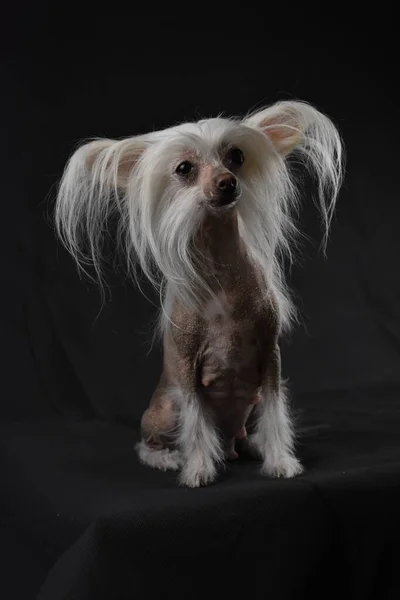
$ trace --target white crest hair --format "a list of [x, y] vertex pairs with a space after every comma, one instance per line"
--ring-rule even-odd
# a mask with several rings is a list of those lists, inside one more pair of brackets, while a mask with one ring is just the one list
[[123, 247], [131, 272], [136, 275], [135, 266], [139, 265], [145, 275], [160, 293], [162, 312], [160, 326], [163, 331], [169, 323], [173, 302], [178, 301], [193, 310], [200, 310], [213, 293], [202, 275], [202, 256], [193, 241], [207, 210], [200, 190], [195, 186], [182, 188], [172, 174], [179, 160], [188, 150], [212, 159], [222, 143], [239, 144], [246, 157], [239, 179], [242, 194], [238, 203], [239, 232], [247, 247], [249, 255], [265, 276], [266, 287], [272, 288], [277, 299], [283, 326], [288, 326], [294, 313], [285, 285], [281, 269], [282, 256], [291, 257], [296, 231], [294, 219], [298, 205], [298, 187], [285, 156], [295, 151], [304, 165], [315, 177], [318, 183], [318, 196], [324, 230], [325, 246], [343, 173], [343, 154], [339, 133], [329, 118], [305, 102], [286, 101], [277, 103], [242, 119], [209, 119], [123, 140], [94, 140], [80, 147], [71, 157], [64, 172], [56, 201], [55, 220], [58, 233], [81, 269], [90, 264], [94, 267], [98, 280], [102, 284], [102, 248], [110, 217], [116, 214], [119, 221], [118, 244]]

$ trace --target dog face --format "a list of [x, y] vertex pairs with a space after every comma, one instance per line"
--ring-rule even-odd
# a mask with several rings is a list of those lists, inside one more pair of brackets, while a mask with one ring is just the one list
[[[108, 177], [113, 172], [113, 183], [119, 191], [132, 197], [140, 190], [142, 202], [148, 202], [154, 215], [160, 216], [164, 211], [175, 210], [181, 212], [187, 210], [198, 217], [209, 211], [222, 212], [234, 207], [242, 193], [241, 183], [248, 174], [254, 140], [244, 138], [247, 129], [247, 138], [254, 137], [254, 131], [227, 119], [210, 119], [191, 124], [186, 124], [121, 142], [120, 154], [117, 159], [110, 153], [111, 147], [104, 147], [104, 141], [94, 142], [91, 149], [88, 167], [91, 175], [97, 177], [99, 164], [103, 163], [103, 177]], [[104, 171], [104, 159], [109, 153], [109, 168]]]
[[177, 212], [187, 209], [199, 216], [210, 212], [221, 213], [234, 207], [243, 195], [245, 184], [251, 177], [251, 165], [255, 163], [256, 154], [253, 149], [258, 146], [258, 157], [264, 156], [268, 147], [268, 142], [251, 129], [240, 124], [226, 119], [209, 119], [193, 124], [185, 124], [154, 136], [154, 140], [132, 172], [134, 187], [135, 174], [151, 177], [154, 183], [158, 177], [160, 184], [154, 186], [161, 194], [154, 202], [158, 204], [158, 211], [175, 202]]
[[238, 177], [244, 161], [244, 155], [242, 150], [235, 146], [227, 146], [215, 150], [211, 148], [204, 156], [195, 151], [189, 152], [184, 156], [175, 169], [174, 174], [180, 185], [197, 187], [198, 198], [203, 198], [205, 203], [215, 209], [230, 207], [238, 200], [240, 190]]

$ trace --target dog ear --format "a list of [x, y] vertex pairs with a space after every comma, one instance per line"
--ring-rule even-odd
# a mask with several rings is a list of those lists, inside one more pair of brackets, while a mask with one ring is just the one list
[[85, 144], [78, 149], [76, 153], [76, 157], [81, 163], [90, 179], [99, 181], [104, 184], [112, 183], [117, 187], [122, 189], [127, 186], [130, 176], [138, 161], [148, 146], [144, 139], [140, 137], [136, 137], [122, 140], [98, 139]]
[[262, 131], [271, 141], [279, 154], [284, 157], [296, 148], [302, 141], [303, 135], [308, 124], [307, 116], [309, 111], [308, 105], [301, 102], [279, 102], [269, 107], [254, 113], [244, 121], [244, 124]]

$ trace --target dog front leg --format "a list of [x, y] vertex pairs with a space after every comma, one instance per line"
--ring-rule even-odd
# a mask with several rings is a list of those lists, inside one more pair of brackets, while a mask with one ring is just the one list
[[285, 387], [281, 379], [281, 364], [279, 347], [276, 346], [266, 366], [260, 401], [255, 408], [255, 431], [248, 439], [248, 447], [250, 451], [263, 461], [262, 473], [274, 477], [290, 478], [303, 473], [303, 467], [296, 457], [294, 452], [295, 434], [289, 411]]
[[197, 487], [211, 483], [215, 480], [217, 473], [217, 467], [224, 459], [224, 451], [212, 416], [207, 410], [199, 395], [195, 392], [183, 393], [180, 404], [178, 444], [181, 452], [182, 460], [182, 468], [179, 479], [182, 486]]
[[179, 482], [182, 486], [197, 487], [211, 483], [215, 480], [217, 473], [217, 466], [224, 460], [224, 453], [214, 417], [206, 405], [199, 389], [199, 373], [202, 363], [202, 333], [205, 325], [192, 315], [180, 315], [178, 310], [175, 322], [181, 326], [172, 331], [173, 338], [167, 337], [164, 344], [164, 358], [166, 374], [176, 392], [177, 424], [176, 433], [174, 437], [175, 446], [179, 452], [181, 469], [179, 476]]

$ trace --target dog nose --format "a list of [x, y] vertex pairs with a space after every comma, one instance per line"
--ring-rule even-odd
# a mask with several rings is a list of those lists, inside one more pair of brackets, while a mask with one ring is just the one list
[[225, 174], [218, 177], [216, 181], [216, 186], [220, 205], [225, 205], [230, 204], [234, 200], [237, 187], [237, 180], [235, 176], [231, 174]]
[[228, 175], [224, 175], [218, 178], [217, 183], [217, 188], [223, 192], [231, 192], [231, 193], [235, 191], [237, 187], [237, 181], [236, 177], [230, 174]]

